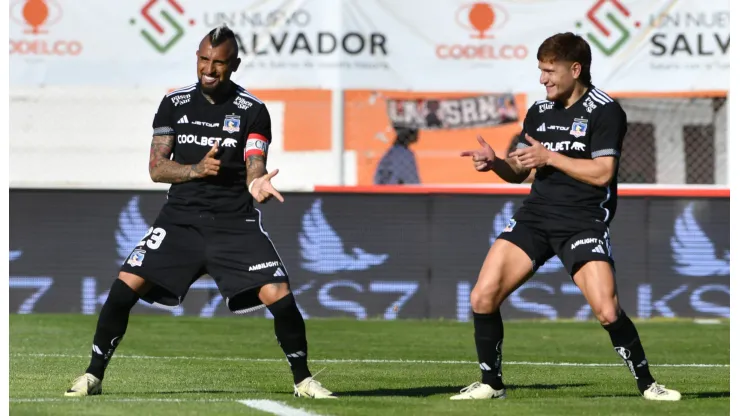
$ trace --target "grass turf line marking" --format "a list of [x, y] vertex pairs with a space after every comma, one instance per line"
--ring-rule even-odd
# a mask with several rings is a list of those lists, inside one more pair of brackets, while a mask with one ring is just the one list
[[311, 412], [298, 408], [294, 408], [277, 401], [260, 399], [262, 400], [240, 400], [238, 402], [252, 408], [259, 410], [279, 416], [321, 416], [316, 413]]
[[[479, 364], [475, 361], [449, 360], [415, 360], [393, 359], [311, 359], [310, 362], [321, 363], [333, 363], [337, 364], [346, 363], [371, 364]], [[191, 360], [214, 361], [259, 362], [287, 362], [286, 359], [233, 357], [179, 356], [156, 356], [116, 354], [114, 357], [121, 359]], [[543, 366], [586, 367], [623, 367], [624, 363], [584, 363], [550, 362], [510, 361], [504, 361], [504, 365]], [[689, 368], [729, 368], [730, 364], [705, 364], [697, 363], [675, 364], [656, 364], [651, 363], [650, 367]], [[10, 353], [11, 357], [69, 358], [89, 358], [89, 355], [56, 354], [32, 353]]]
[[144, 398], [114, 399], [82, 397], [78, 398], [11, 398], [10, 403], [26, 403], [49, 402], [56, 402], [79, 403], [84, 401], [89, 403], [108, 402], [168, 402], [179, 403], [204, 402], [202, 403], [213, 402], [233, 402], [233, 399], [173, 399], [159, 398], [161, 399], [152, 398], [148, 399]]
[[710, 325], [719, 324], [722, 322], [718, 319], [695, 319], [693, 322], [697, 324]]

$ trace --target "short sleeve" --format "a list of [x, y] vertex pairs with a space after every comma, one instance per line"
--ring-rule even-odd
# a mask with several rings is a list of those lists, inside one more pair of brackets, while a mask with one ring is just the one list
[[269, 145], [271, 141], [271, 120], [267, 107], [263, 104], [253, 123], [251, 125], [247, 133], [246, 143], [244, 153], [244, 158], [254, 155], [260, 155], [265, 156]]
[[626, 134], [627, 126], [626, 114], [617, 103], [611, 103], [603, 107], [594, 121], [593, 130], [591, 137], [591, 157], [594, 159], [599, 157], [610, 156], [618, 158], [621, 154], [623, 140]]
[[175, 132], [172, 121], [172, 102], [166, 95], [162, 100], [156, 113], [152, 124], [153, 132], [153, 136], [173, 135]]
[[526, 140], [525, 135], [527, 134], [526, 129], [526, 123], [522, 126], [522, 130], [520, 134], [518, 135], [518, 139], [516, 145], [516, 149], [525, 148], [529, 147], [530, 145]]
[[518, 134], [518, 139], [516, 145], [516, 149], [525, 148], [531, 147], [529, 143], [524, 136], [528, 134], [532, 137], [532, 133], [528, 129], [528, 124], [532, 122], [533, 118], [532, 113], [533, 115], [533, 109], [536, 108], [534, 104], [528, 111], [522, 124], [522, 129], [519, 135]]

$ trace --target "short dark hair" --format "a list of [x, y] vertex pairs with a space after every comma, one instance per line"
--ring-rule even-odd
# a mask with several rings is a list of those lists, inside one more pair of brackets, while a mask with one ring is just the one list
[[577, 78], [587, 85], [591, 85], [591, 65], [592, 59], [591, 48], [587, 41], [580, 36], [570, 32], [556, 34], [546, 39], [540, 46], [537, 53], [537, 59], [542, 62], [564, 61], [567, 62], [578, 62], [582, 67], [580, 76]]
[[393, 123], [393, 127], [396, 133], [396, 137], [395, 142], [402, 145], [407, 146], [413, 141], [414, 137], [419, 132], [418, 127], [410, 124], [399, 122], [395, 122], [397, 123]]
[[231, 42], [234, 48], [234, 54], [231, 58], [237, 58], [239, 50], [235, 34], [225, 23], [213, 29], [209, 32], [207, 36], [212, 47], [216, 47], [228, 41]]

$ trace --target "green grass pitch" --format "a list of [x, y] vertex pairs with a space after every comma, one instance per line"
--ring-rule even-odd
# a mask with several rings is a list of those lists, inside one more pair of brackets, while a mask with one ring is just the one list
[[[649, 402], [638, 396], [633, 378], [611, 347], [608, 335], [596, 322], [505, 322], [504, 381], [509, 385], [507, 400], [452, 402], [449, 397], [479, 378], [471, 323], [440, 321], [361, 321], [337, 319], [312, 319], [307, 321], [310, 364], [319, 381], [340, 396], [340, 400], [322, 401], [292, 398], [292, 378], [286, 361], [276, 342], [271, 320], [239, 317], [209, 319], [132, 315], [128, 331], [109, 366], [101, 396], [72, 400], [62, 396], [73, 378], [86, 369], [96, 319], [93, 315], [10, 315], [10, 413], [16, 415], [267, 415], [237, 401], [253, 399], [273, 400], [320, 415], [634, 415], [639, 414], [704, 415], [729, 414], [729, 360], [730, 330], [728, 320], [714, 325], [701, 325], [688, 321], [635, 321], [657, 381], [682, 392], [683, 401], [672, 403]], [[668, 364], [710, 364], [714, 366], [664, 366]]]

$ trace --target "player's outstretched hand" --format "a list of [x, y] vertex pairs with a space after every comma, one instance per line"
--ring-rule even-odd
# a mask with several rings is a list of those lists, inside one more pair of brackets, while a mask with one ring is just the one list
[[276, 169], [271, 172], [266, 174], [259, 178], [255, 179], [250, 190], [251, 194], [258, 203], [264, 203], [268, 201], [273, 197], [277, 198], [280, 202], [284, 202], [284, 199], [280, 193], [275, 189], [271, 183], [271, 179], [280, 171]]
[[478, 134], [477, 140], [481, 147], [479, 149], [473, 150], [465, 151], [460, 154], [461, 157], [471, 157], [474, 166], [477, 171], [481, 172], [490, 171], [493, 167], [493, 163], [496, 157], [495, 153], [491, 146]]
[[193, 166], [192, 164], [191, 177], [196, 178], [202, 178], [208, 176], [214, 176], [218, 174], [221, 161], [215, 158], [219, 147], [218, 142], [215, 142], [213, 146], [199, 163]]
[[534, 169], [546, 166], [549, 162], [551, 152], [538, 141], [526, 134], [525, 139], [530, 143], [529, 147], [517, 149], [509, 154], [509, 157], [516, 158], [523, 167], [530, 169], [534, 168]]

